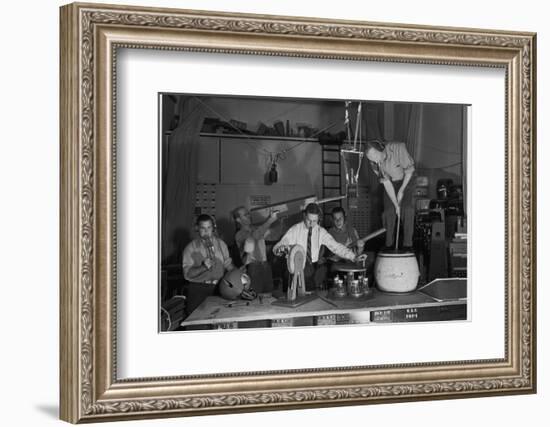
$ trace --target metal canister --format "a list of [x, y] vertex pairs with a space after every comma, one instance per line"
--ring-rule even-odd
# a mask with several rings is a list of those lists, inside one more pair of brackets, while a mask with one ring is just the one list
[[363, 292], [361, 288], [359, 280], [355, 279], [356, 280], [352, 280], [350, 285], [348, 289], [348, 294], [353, 297], [357, 298], [362, 296]]
[[363, 293], [364, 295], [368, 295], [371, 291], [371, 290], [369, 286], [369, 280], [366, 276], [362, 278], [362, 287]]
[[347, 293], [346, 292], [346, 288], [345, 288], [343, 280], [339, 278], [338, 274], [334, 280], [334, 292], [335, 296], [340, 297], [345, 297]]
[[354, 279], [354, 272], [348, 271], [346, 277], [346, 286], [348, 290], [348, 293], [352, 282]]

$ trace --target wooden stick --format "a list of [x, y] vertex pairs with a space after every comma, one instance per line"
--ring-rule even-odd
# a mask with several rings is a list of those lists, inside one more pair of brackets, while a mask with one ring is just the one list
[[[250, 209], [249, 212], [255, 212], [255, 211], [267, 209], [281, 207], [288, 204], [302, 201], [306, 199], [315, 198], [316, 198], [316, 194], [313, 194], [308, 196], [295, 198], [279, 202], [266, 205], [262, 206], [258, 206]], [[273, 209], [276, 210], [278, 209]]]
[[347, 243], [347, 247], [352, 247], [358, 244], [363, 244], [372, 239], [386, 232], [386, 228], [382, 228], [373, 232], [362, 238], [353, 241], [348, 244]]
[[396, 233], [395, 250], [399, 249], [398, 248], [399, 237], [400, 223], [400, 211], [399, 214], [397, 216], [397, 229]]

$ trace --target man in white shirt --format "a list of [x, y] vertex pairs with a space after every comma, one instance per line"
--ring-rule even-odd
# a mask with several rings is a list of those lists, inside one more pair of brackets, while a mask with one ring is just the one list
[[315, 274], [318, 268], [318, 263], [321, 246], [325, 246], [335, 254], [344, 259], [355, 262], [359, 262], [367, 259], [365, 254], [357, 256], [352, 250], [337, 242], [324, 228], [319, 225], [319, 220], [321, 216], [321, 211], [318, 205], [314, 203], [309, 203], [304, 210], [304, 219], [290, 228], [281, 239], [273, 248], [274, 255], [281, 255], [287, 247], [299, 244], [306, 250], [306, 265], [304, 271], [304, 275], [306, 283], [306, 290], [310, 291], [320, 286], [319, 279], [315, 280]]

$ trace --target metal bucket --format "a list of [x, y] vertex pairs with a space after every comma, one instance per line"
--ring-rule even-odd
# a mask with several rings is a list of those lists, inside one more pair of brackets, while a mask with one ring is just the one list
[[414, 252], [402, 251], [388, 251], [379, 253], [375, 265], [375, 279], [378, 287], [381, 291], [388, 292], [403, 293], [413, 291], [417, 286], [420, 274], [417, 260]]

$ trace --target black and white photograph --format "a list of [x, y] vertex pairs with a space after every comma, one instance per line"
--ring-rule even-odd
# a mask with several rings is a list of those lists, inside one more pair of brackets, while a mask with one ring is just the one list
[[417, 322], [468, 321], [468, 221], [467, 208], [468, 152], [468, 105], [457, 104], [235, 96], [208, 94], [160, 93], [159, 98], [159, 326], [160, 332], [254, 328], [300, 327]]

